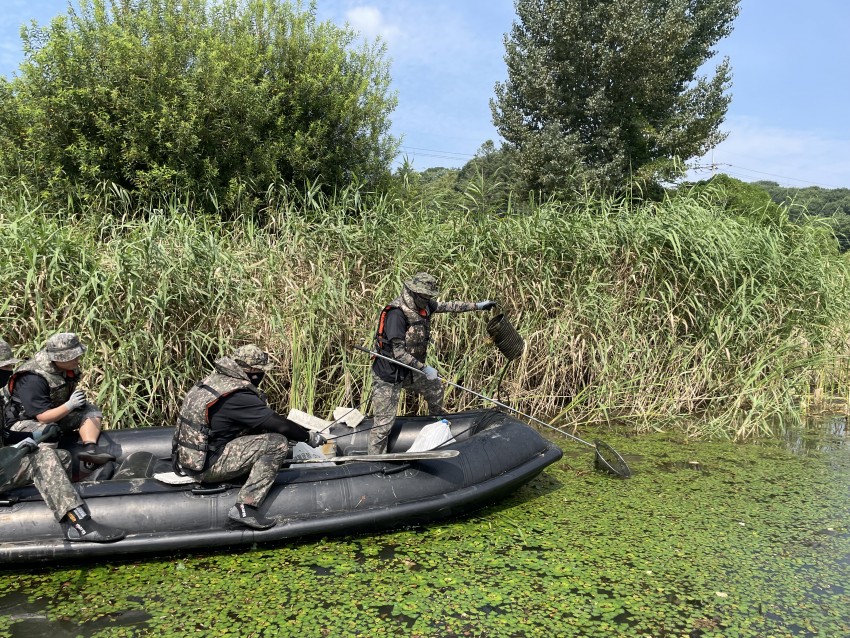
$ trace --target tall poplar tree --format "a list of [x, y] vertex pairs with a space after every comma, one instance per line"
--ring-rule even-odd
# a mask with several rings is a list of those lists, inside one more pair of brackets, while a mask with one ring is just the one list
[[730, 33], [740, 0], [515, 0], [517, 19], [505, 39], [508, 80], [497, 84], [491, 106], [494, 122], [527, 187], [550, 194], [589, 186], [604, 192], [616, 192], [633, 178], [646, 182], [673, 177], [683, 171], [683, 162], [706, 153], [726, 137], [720, 130], [730, 99], [731, 72], [728, 57], [719, 63], [710, 77], [698, 75], [704, 64], [714, 56], [713, 45]]

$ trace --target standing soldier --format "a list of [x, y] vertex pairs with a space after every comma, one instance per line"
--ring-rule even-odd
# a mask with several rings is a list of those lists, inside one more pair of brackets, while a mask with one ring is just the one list
[[[68, 450], [58, 450], [42, 445], [38, 445], [24, 434], [10, 431], [2, 424], [2, 443], [22, 443], [34, 449], [31, 453], [21, 459], [17, 470], [0, 485], [0, 492], [34, 483], [45, 502], [61, 525], [66, 539], [72, 542], [108, 542], [120, 540], [127, 534], [124, 530], [98, 523], [91, 518], [87, 507], [74, 488], [67, 474], [71, 459]], [[13, 357], [11, 349], [5, 341], [0, 338], [0, 380], [3, 390], [0, 394], [0, 408], [4, 407], [7, 397], [6, 384], [12, 375], [14, 366], [22, 360]], [[44, 428], [53, 428], [58, 432], [57, 425], [49, 425]], [[0, 425], [4, 421], [0, 411]]]
[[79, 362], [87, 348], [74, 333], [58, 333], [47, 340], [45, 347], [14, 371], [8, 383], [10, 397], [5, 410], [7, 428], [16, 432], [35, 432], [50, 423], [57, 423], [63, 434], [78, 430], [82, 449], [77, 456], [81, 461], [94, 465], [102, 465], [116, 458], [96, 445], [101, 431], [102, 414], [99, 408], [87, 400], [83, 391], [77, 388], [81, 374]]
[[290, 440], [306, 442], [314, 448], [327, 442], [320, 434], [308, 430], [279, 415], [271, 409], [259, 387], [267, 371], [273, 367], [268, 354], [255, 345], [245, 345], [237, 349], [232, 356], [219, 358], [214, 363], [214, 372], [192, 387], [183, 400], [172, 445], [172, 458], [176, 473], [192, 476], [202, 482], [221, 482], [247, 475], [245, 483], [237, 495], [236, 503], [228, 512], [229, 519], [239, 525], [260, 530], [273, 527], [278, 521], [261, 515], [259, 510], [270, 489], [287, 454]]
[[469, 302], [454, 301], [438, 302], [435, 298], [439, 292], [436, 277], [422, 271], [404, 282], [401, 294], [387, 305], [380, 314], [375, 346], [379, 353], [423, 372], [419, 374], [376, 356], [372, 365], [373, 378], [373, 402], [374, 426], [369, 433], [368, 454], [381, 454], [387, 451], [388, 438], [396, 417], [401, 390], [420, 394], [428, 404], [429, 415], [437, 415], [443, 412], [443, 385], [439, 379], [437, 370], [425, 363], [430, 337], [430, 327], [431, 315], [435, 313], [457, 313], [491, 309], [497, 304], [493, 301]]

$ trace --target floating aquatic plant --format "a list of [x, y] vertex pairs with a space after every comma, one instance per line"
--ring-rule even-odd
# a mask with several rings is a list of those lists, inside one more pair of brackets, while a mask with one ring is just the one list
[[450, 523], [371, 536], [330, 538], [231, 553], [177, 556], [169, 559], [0, 574], [0, 638], [47, 631], [57, 635], [114, 636], [411, 636], [432, 637], [475, 636], [687, 637], [850, 636], [850, 532], [846, 523], [849, 453], [842, 448], [798, 454], [779, 446], [738, 446], [728, 443], [679, 443], [664, 435], [624, 439], [606, 434], [616, 447], [628, 451], [635, 475], [626, 482], [592, 470], [590, 456], [568, 457], [502, 503]]

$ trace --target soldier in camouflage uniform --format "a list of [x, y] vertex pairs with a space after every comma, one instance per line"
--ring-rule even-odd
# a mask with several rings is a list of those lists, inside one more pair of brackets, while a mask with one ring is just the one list
[[438, 302], [435, 298], [439, 292], [437, 281], [431, 274], [421, 272], [404, 282], [401, 294], [387, 305], [380, 315], [375, 347], [379, 353], [419, 370], [422, 375], [375, 356], [372, 368], [373, 376], [373, 403], [374, 425], [370, 432], [368, 454], [381, 454], [387, 451], [388, 438], [396, 417], [401, 390], [419, 393], [427, 402], [429, 414], [437, 415], [443, 412], [443, 386], [435, 369], [425, 363], [430, 337], [430, 326], [431, 316], [436, 313], [457, 313], [491, 309], [497, 304], [493, 301], [469, 302], [456, 301]]
[[254, 344], [239, 347], [230, 357], [222, 357], [215, 361], [213, 373], [191, 388], [183, 400], [172, 445], [172, 459], [176, 471], [210, 483], [230, 480], [247, 475], [246, 481], [237, 496], [236, 504], [228, 511], [228, 517], [236, 524], [260, 530], [274, 526], [278, 520], [262, 516], [259, 510], [272, 485], [287, 454], [290, 441], [303, 441], [316, 448], [327, 441], [319, 434], [308, 430], [275, 413], [269, 406], [259, 386], [266, 372], [273, 367], [268, 355]]
[[[0, 493], [13, 488], [34, 484], [44, 500], [62, 526], [66, 539], [72, 542], [108, 542], [120, 540], [126, 535], [126, 531], [98, 523], [92, 519], [85, 504], [77, 493], [68, 477], [67, 471], [70, 466], [71, 458], [68, 450], [58, 450], [42, 445], [37, 445], [34, 440], [21, 433], [14, 433], [7, 430], [0, 410], [0, 421], [3, 425], [2, 443], [18, 443], [34, 450], [21, 460], [17, 470], [5, 483], [0, 483]], [[12, 356], [11, 347], [0, 338], [0, 384], [4, 389], [13, 371], [14, 365], [22, 361]], [[5, 397], [5, 392], [0, 397], [0, 407], [4, 407]]]
[[98, 407], [87, 400], [83, 391], [77, 388], [81, 374], [79, 363], [87, 348], [74, 333], [58, 333], [47, 340], [45, 347], [32, 358], [16, 369], [8, 383], [8, 397], [5, 414], [8, 429], [17, 432], [34, 432], [49, 423], [57, 423], [64, 433], [79, 431], [81, 449], [77, 456], [80, 460], [91, 465], [102, 465], [116, 458], [96, 445], [101, 431], [102, 414]]

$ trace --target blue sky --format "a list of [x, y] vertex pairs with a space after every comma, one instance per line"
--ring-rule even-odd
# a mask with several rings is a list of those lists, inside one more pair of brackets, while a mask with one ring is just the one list
[[[733, 73], [732, 102], [723, 128], [730, 137], [706, 157], [693, 162], [748, 181], [767, 179], [788, 186], [850, 187], [850, 3], [845, 0], [812, 0], [805, 3], [770, 0], [743, 0], [733, 35], [718, 44], [718, 54], [730, 56]], [[484, 141], [500, 139], [491, 121], [489, 103], [495, 82], [506, 79], [503, 40], [515, 17], [512, 0], [318, 0], [319, 18], [349, 24], [367, 37], [381, 36], [387, 43], [399, 104], [392, 116], [393, 134], [403, 137], [402, 151], [419, 170], [434, 166], [459, 167], [469, 160]], [[33, 19], [42, 24], [67, 10], [68, 0], [3, 0], [4, 18], [0, 26], [0, 75], [11, 76], [22, 59], [19, 34], [20, 25]], [[692, 173], [692, 177], [708, 177], [712, 169]]]

